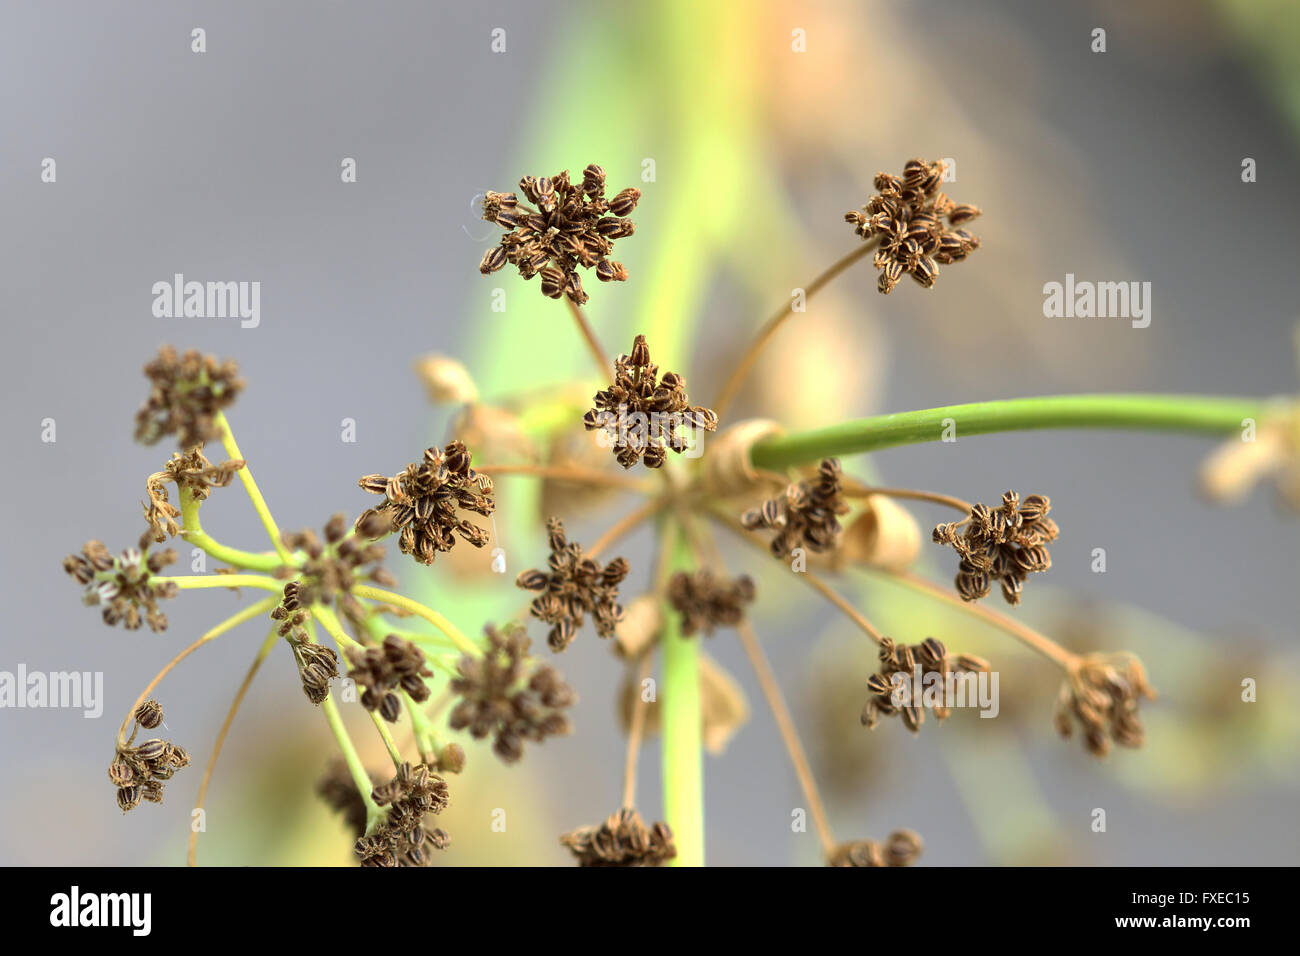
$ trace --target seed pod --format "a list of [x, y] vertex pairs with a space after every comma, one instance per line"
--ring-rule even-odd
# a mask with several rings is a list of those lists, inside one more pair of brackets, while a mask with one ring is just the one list
[[142, 703], [134, 712], [134, 718], [144, 729], [153, 729], [162, 724], [164, 717], [162, 709], [156, 700], [150, 699]]

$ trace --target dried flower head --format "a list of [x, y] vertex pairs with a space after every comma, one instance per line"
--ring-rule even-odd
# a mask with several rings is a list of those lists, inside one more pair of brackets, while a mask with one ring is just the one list
[[635, 809], [623, 808], [598, 825], [582, 827], [561, 837], [561, 843], [573, 853], [579, 865], [585, 867], [644, 867], [659, 866], [677, 855], [671, 830], [665, 822], [656, 822], [648, 829]]
[[1130, 748], [1142, 747], [1145, 735], [1138, 713], [1141, 699], [1154, 700], [1157, 694], [1146, 678], [1145, 670], [1135, 655], [1125, 652], [1113, 654], [1090, 654], [1080, 659], [1060, 689], [1054, 719], [1058, 732], [1064, 737], [1071, 737], [1076, 720], [1081, 727], [1087, 748], [1094, 756], [1103, 757], [1109, 752], [1111, 742]]
[[668, 602], [681, 615], [681, 632], [685, 637], [698, 633], [711, 634], [716, 627], [734, 627], [744, 619], [746, 605], [752, 603], [755, 597], [755, 586], [753, 580], [745, 574], [726, 581], [718, 579], [708, 570], [703, 569], [690, 573], [679, 571], [670, 578], [667, 589]]
[[175, 771], [188, 765], [190, 761], [188, 753], [182, 748], [160, 738], [151, 738], [137, 745], [134, 741], [140, 729], [153, 729], [163, 723], [163, 711], [157, 701], [150, 698], [137, 707], [133, 714], [134, 723], [130, 736], [125, 743], [119, 743], [108, 771], [109, 778], [115, 787], [117, 804], [124, 813], [144, 802], [162, 803], [164, 783], [174, 775]]
[[83, 602], [88, 605], [103, 605], [102, 617], [105, 623], [112, 627], [121, 622], [128, 631], [140, 628], [143, 619], [155, 633], [167, 628], [167, 617], [157, 606], [157, 600], [173, 597], [178, 591], [174, 582], [155, 582], [154, 577], [177, 559], [176, 551], [169, 549], [150, 552], [151, 536], [147, 533], [141, 537], [138, 548], [128, 548], [115, 558], [101, 542], [94, 540], [86, 542], [80, 554], [66, 557], [63, 564], [64, 570], [84, 586]]
[[[327, 522], [320, 537], [310, 530], [283, 534], [282, 539], [286, 549], [304, 552], [305, 557], [300, 567], [282, 571], [294, 575], [294, 580], [286, 584], [281, 604], [271, 615], [278, 620], [289, 620], [315, 603], [334, 604], [349, 620], [360, 621], [365, 615], [365, 609], [351, 593], [357, 581], [371, 581], [386, 587], [396, 586], [397, 580], [381, 566], [385, 553], [384, 547], [376, 543], [362, 544], [357, 534], [349, 534], [345, 517], [337, 512]], [[364, 529], [371, 532], [385, 523], [383, 518], [375, 517]], [[286, 635], [291, 632], [286, 628], [281, 631]]]
[[616, 459], [626, 470], [641, 460], [650, 468], [662, 468], [669, 450], [679, 454], [694, 446], [699, 430], [711, 432], [717, 430], [718, 418], [712, 410], [699, 406], [690, 406], [683, 377], [673, 371], [658, 375], [658, 366], [652, 363], [645, 336], [636, 335], [631, 353], [620, 355], [615, 362], [615, 379], [611, 386], [596, 393], [593, 407], [584, 415], [583, 422], [587, 431], [600, 431], [600, 441], [614, 448]]
[[374, 789], [370, 797], [379, 805], [387, 808], [384, 823], [368, 835], [360, 836], [353, 847], [361, 866], [390, 866], [419, 867], [428, 866], [432, 861], [433, 851], [445, 849], [450, 843], [445, 830], [425, 828], [425, 817], [430, 814], [437, 815], [448, 806], [449, 796], [446, 782], [427, 764], [402, 763], [392, 780]]
[[774, 529], [777, 533], [770, 544], [771, 551], [778, 558], [788, 557], [798, 546], [819, 554], [836, 548], [842, 531], [838, 516], [848, 513], [850, 509], [842, 494], [842, 474], [838, 459], [825, 459], [820, 463], [816, 477], [811, 480], [790, 484], [781, 496], [767, 501], [762, 506], [750, 510], [740, 517], [742, 526], [749, 530], [764, 528]]
[[364, 537], [376, 537], [390, 529], [397, 533], [401, 552], [412, 555], [420, 564], [432, 564], [438, 552], [451, 551], [458, 535], [475, 547], [482, 548], [489, 540], [488, 532], [459, 516], [459, 510], [465, 510], [486, 516], [492, 514], [495, 508], [493, 483], [489, 477], [470, 468], [471, 456], [462, 442], [452, 441], [441, 450], [435, 447], [426, 449], [422, 462], [410, 463], [403, 472], [391, 478], [376, 474], [362, 477], [358, 483], [362, 490], [385, 497], [377, 508], [365, 511], [357, 520], [356, 531]]
[[829, 856], [828, 865], [835, 867], [900, 867], [912, 865], [922, 852], [923, 844], [920, 835], [910, 829], [892, 832], [883, 845], [869, 839], [839, 844]]
[[[571, 731], [570, 719], [562, 712], [576, 702], [576, 694], [553, 667], [540, 665], [530, 668], [528, 653], [530, 642], [521, 626], [512, 623], [500, 631], [490, 625], [485, 628], [488, 646], [483, 658], [464, 656], [459, 663], [460, 676], [451, 682], [450, 689], [460, 698], [449, 716], [449, 725], [456, 730], [467, 729], [475, 739], [494, 737], [494, 750], [505, 763], [513, 763], [522, 756], [524, 741], [540, 742], [549, 736], [566, 735]], [[454, 762], [457, 755], [451, 754], [448, 761]], [[464, 764], [462, 751], [458, 760]]]
[[993, 579], [1000, 582], [1004, 599], [1011, 605], [1019, 605], [1024, 581], [1029, 573], [1045, 571], [1051, 567], [1051, 557], [1046, 545], [1057, 538], [1060, 529], [1048, 515], [1051, 500], [1041, 495], [1029, 495], [1022, 501], [1015, 491], [1006, 491], [1000, 507], [991, 509], [981, 503], [972, 508], [969, 518], [962, 522], [937, 525], [932, 535], [935, 542], [953, 547], [961, 559], [954, 585], [964, 601], [976, 601], [988, 595]]
[[540, 274], [542, 294], [555, 299], [564, 296], [579, 306], [589, 301], [576, 269], [594, 267], [599, 281], [625, 281], [628, 273], [621, 264], [608, 258], [616, 240], [634, 234], [634, 224], [626, 218], [634, 209], [642, 193], [630, 186], [608, 200], [605, 195], [605, 171], [594, 163], [585, 168], [581, 184], [572, 183], [567, 170], [553, 177], [524, 177], [518, 185], [528, 203], [520, 202], [516, 194], [487, 191], [483, 203], [483, 218], [506, 229], [498, 245], [487, 251], [480, 264], [480, 272], [486, 276], [511, 263], [526, 280]]
[[938, 189], [948, 164], [941, 160], [930, 163], [914, 158], [906, 163], [901, 177], [882, 172], [876, 175], [874, 184], [877, 191], [861, 210], [845, 213], [845, 220], [854, 225], [856, 233], [865, 240], [880, 237], [880, 244], [873, 263], [880, 272], [878, 286], [880, 293], [889, 294], [906, 272], [924, 288], [932, 288], [938, 275], [937, 265], [960, 261], [980, 245], [980, 239], [957, 227], [977, 217], [981, 211], [975, 206], [955, 203]]
[[603, 567], [590, 558], [584, 558], [581, 545], [567, 540], [562, 522], [553, 516], [547, 524], [551, 553], [547, 570], [530, 570], [522, 572], [516, 579], [516, 585], [525, 590], [541, 592], [529, 607], [531, 615], [552, 626], [548, 636], [548, 643], [553, 651], [562, 652], [572, 641], [590, 612], [599, 637], [611, 637], [625, 610], [617, 603], [618, 587], [630, 569], [624, 558], [616, 558]]
[[427, 667], [423, 652], [412, 642], [391, 634], [385, 638], [381, 647], [350, 648], [345, 652], [350, 668], [348, 676], [364, 689], [359, 700], [367, 710], [378, 711], [388, 722], [396, 722], [401, 713], [401, 702], [395, 691], [399, 689], [407, 693], [417, 703], [427, 700], [431, 692], [423, 678], [432, 677], [432, 671]]
[[236, 473], [245, 466], [244, 460], [229, 460], [214, 466], [203, 453], [202, 446], [196, 446], [184, 453], [174, 452], [162, 471], [155, 473], [147, 479], [146, 489], [149, 501], [143, 504], [144, 514], [153, 536], [154, 541], [160, 543], [181, 532], [174, 519], [182, 514], [169, 500], [166, 483], [174, 483], [181, 492], [189, 492], [196, 501], [207, 500], [213, 487], [224, 487], [230, 484]]
[[179, 357], [172, 346], [163, 346], [156, 357], [144, 366], [144, 373], [152, 384], [151, 394], [136, 415], [135, 439], [145, 444], [155, 444], [167, 434], [176, 434], [180, 448], [190, 448], [221, 436], [215, 417], [232, 404], [244, 386], [234, 361], [219, 362], [212, 356], [203, 356], [195, 350], [189, 350]]
[[[982, 659], [969, 654], [951, 657], [943, 644], [932, 636], [915, 645], [898, 644], [886, 636], [879, 646], [879, 670], [868, 679], [869, 697], [862, 711], [861, 722], [873, 730], [881, 716], [898, 716], [909, 730], [917, 732], [924, 721], [927, 687], [942, 688], [941, 703], [932, 703], [931, 708], [940, 722], [951, 714], [951, 702], [947, 695], [950, 676], [990, 672], [990, 665]], [[919, 672], [922, 699], [917, 698], [914, 684]]]

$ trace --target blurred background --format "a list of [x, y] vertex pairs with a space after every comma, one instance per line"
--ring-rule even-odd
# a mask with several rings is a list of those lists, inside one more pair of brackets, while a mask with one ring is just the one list
[[[121, 815], [105, 775], [119, 718], [166, 659], [249, 597], [208, 590], [169, 603], [165, 634], [106, 629], [59, 565], [90, 536], [117, 550], [137, 540], [145, 479], [169, 454], [131, 442], [132, 416], [148, 392], [139, 367], [165, 342], [237, 359], [249, 385], [229, 419], [282, 528], [319, 527], [332, 512], [366, 508], [359, 475], [395, 472], [449, 434], [459, 410], [431, 405], [412, 365], [430, 351], [462, 358], [487, 402], [504, 407], [555, 386], [586, 395], [598, 385], [564, 308], [507, 270], [485, 279], [475, 268], [496, 230], [475, 217], [476, 194], [600, 162], [613, 189], [640, 187], [636, 234], [617, 247], [631, 280], [589, 287], [592, 323], [613, 352], [644, 331], [661, 366], [686, 373], [693, 401], [708, 402], [760, 321], [859, 241], [841, 216], [866, 202], [874, 174], [915, 156], [956, 160], [955, 200], [980, 205], [982, 248], [926, 292], [909, 283], [883, 298], [866, 261], [835, 282], [780, 334], [729, 417], [772, 416], [796, 428], [877, 413], [1012, 396], [1112, 390], [1271, 396], [1296, 392], [1295, 175], [1300, 126], [1300, 8], [1284, 0], [1046, 4], [1029, 0], [832, 2], [457, 3], [9, 2], [0, 9], [0, 195], [4, 336], [0, 359], [8, 538], [0, 563], [8, 621], [0, 633], [0, 671], [103, 671], [106, 709], [98, 721], [69, 710], [0, 709], [0, 863], [11, 864], [181, 864], [202, 763], [264, 630], [248, 625], [185, 660], [158, 690], [170, 734], [196, 761], [168, 784], [166, 803]], [[912, 737], [893, 721], [870, 733], [857, 722], [875, 653], [853, 626], [728, 542], [730, 563], [759, 577], [755, 620], [810, 750], [839, 839], [877, 838], [909, 826], [927, 839], [922, 864], [1295, 864], [1299, 720], [1286, 681], [1297, 669], [1297, 525], [1263, 486], [1237, 508], [1206, 503], [1195, 477], [1213, 442], [1178, 436], [1043, 431], [914, 446], [845, 461], [854, 474], [989, 502], [1007, 488], [1049, 494], [1064, 534], [1016, 614], [1074, 649], [1133, 649], [1163, 696], [1144, 709], [1148, 744], [1098, 762], [1051, 729], [1058, 674], [970, 617], [852, 573], [837, 585], [891, 635], [985, 655], [1001, 670], [1002, 717], [989, 722], [963, 712]], [[511, 769], [477, 746], [452, 786], [447, 863], [566, 863], [557, 835], [616, 810], [624, 745], [614, 703], [625, 665], [588, 632], [556, 663], [580, 694], [574, 735], [534, 747]], [[312, 793], [334, 745], [278, 647], [251, 690], [216, 768], [201, 863], [347, 864], [350, 839]], [[815, 835], [790, 832], [790, 811], [804, 802], [735, 634], [722, 631], [705, 648], [748, 697], [753, 716], [706, 765], [707, 860], [736, 866], [817, 864]], [[577, 540], [592, 540], [626, 510], [628, 499], [577, 500], [514, 478], [502, 483], [497, 525], [510, 573], [491, 575], [485, 551], [427, 568], [390, 560], [406, 587], [472, 632], [520, 607], [512, 576], [546, 558], [540, 513], [557, 508]], [[151, 286], [180, 272], [191, 279], [261, 282], [261, 323], [153, 317]], [[1044, 318], [1042, 285], [1065, 277], [1152, 283], [1152, 322]], [[204, 505], [204, 527], [234, 546], [264, 548], [262, 531], [237, 484]], [[639, 804], [647, 819], [661, 815], [657, 740], [644, 749]], [[637, 568], [624, 593], [643, 587], [654, 544], [645, 530], [617, 549]], [[923, 570], [946, 585], [955, 563], [933, 549]], [[1242, 678], [1258, 680], [1258, 703], [1240, 702]], [[360, 711], [349, 714], [358, 740], [373, 738]], [[1107, 833], [1089, 829], [1095, 807], [1107, 809]], [[1096, 547], [1107, 549], [1107, 574], [1090, 571]], [[923, 506], [914, 511], [923, 528], [945, 516]], [[190, 52], [193, 29], [206, 30], [206, 53]], [[44, 158], [57, 161], [57, 182], [41, 182]], [[343, 159], [356, 160], [357, 182], [341, 182]], [[1257, 163], [1258, 182], [1242, 183], [1243, 159]], [[507, 811], [506, 833], [490, 829], [495, 808]]]

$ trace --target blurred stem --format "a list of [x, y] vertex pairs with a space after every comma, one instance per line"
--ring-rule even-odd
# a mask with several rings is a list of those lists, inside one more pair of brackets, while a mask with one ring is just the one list
[[283, 584], [273, 578], [257, 574], [218, 574], [199, 576], [154, 576], [150, 578], [151, 583], [174, 583], [180, 590], [199, 589], [228, 588], [251, 587], [279, 593], [283, 591]]
[[243, 623], [268, 612], [279, 603], [279, 597], [269, 597], [242, 610], [220, 622], [175, 656], [166, 664], [140, 694], [122, 722], [118, 736], [119, 744], [125, 744], [126, 730], [132, 720], [137, 709], [150, 695], [167, 674], [178, 664], [198, 648], [233, 629]]
[[366, 598], [385, 603], [405, 609], [428, 621], [454, 642], [457, 647], [463, 653], [478, 657], [483, 656], [483, 650], [468, 638], [448, 620], [444, 616], [420, 603], [403, 595], [368, 585], [355, 585], [352, 590], [357, 597]]
[[634, 688], [635, 698], [629, 730], [625, 760], [622, 806], [628, 808], [635, 807], [637, 771], [648, 706], [644, 696], [644, 682], [649, 678], [653, 659], [653, 650], [647, 649], [640, 658], [635, 669]]
[[262, 572], [271, 572], [282, 566], [284, 562], [276, 555], [252, 553], [226, 546], [212, 538], [202, 529], [199, 517], [200, 503], [188, 489], [178, 489], [183, 525], [182, 539], [195, 545], [209, 555], [229, 565], [243, 569]]
[[[797, 314], [794, 309], [793, 295], [790, 302], [770, 318], [760, 329], [754, 341], [740, 359], [711, 407], [720, 418], [729, 407], [762, 351], [786, 320]], [[866, 241], [826, 269], [804, 288], [804, 305], [818, 291], [856, 262], [874, 251], [879, 239]]]
[[765, 438], [755, 445], [750, 456], [756, 468], [778, 469], [833, 456], [859, 453], [903, 445], [941, 440], [951, 426], [956, 437], [1009, 431], [1058, 428], [1106, 428], [1223, 434], [1241, 428], [1243, 419], [1260, 417], [1266, 410], [1266, 403], [1259, 399], [1172, 395], [1104, 394], [1026, 398], [948, 406], [856, 420], [813, 430]]
[[245, 466], [238, 470], [237, 474], [283, 564], [292, 564], [292, 558], [281, 538], [281, 534], [257, 485], [245, 458], [238, 447], [229, 424], [222, 411], [215, 415], [215, 422], [221, 433], [222, 444], [230, 458], [245, 461]]
[[[273, 626], [258, 651], [234, 697], [215, 741], [202, 777], [195, 806], [198, 810], [204, 807], [207, 792], [215, 767], [226, 737], [241, 706], [245, 696], [266, 657], [280, 639], [277, 626]], [[187, 864], [192, 867], [197, 866], [196, 851], [200, 831], [191, 827], [187, 851]]]
[[[702, 708], [699, 682], [698, 643], [681, 635], [677, 615], [667, 607], [661, 643], [663, 683], [661, 703], [663, 780], [665, 817], [674, 834], [678, 855], [671, 863], [675, 866], [702, 866], [704, 862]], [[668, 571], [687, 570], [691, 567], [690, 551], [676, 525], [665, 523], [662, 544], [666, 550]]]
[[582, 307], [566, 296], [564, 298], [584, 340], [603, 378], [613, 381], [613, 371], [611, 363], [605, 350], [597, 338]]
[[1013, 618], [995, 611], [978, 603], [968, 602], [923, 578], [906, 571], [887, 571], [882, 569], [866, 568], [869, 573], [885, 579], [894, 581], [917, 592], [930, 596], [974, 616], [981, 618], [994, 627], [1014, 637], [1022, 643], [1056, 663], [1067, 673], [1071, 673], [1080, 660], [1079, 656], [1059, 645], [1044, 635]]

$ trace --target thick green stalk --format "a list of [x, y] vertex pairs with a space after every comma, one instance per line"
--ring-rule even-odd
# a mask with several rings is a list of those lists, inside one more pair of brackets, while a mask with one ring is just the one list
[[1241, 428], [1243, 419], [1258, 418], [1267, 412], [1267, 403], [1260, 399], [1171, 395], [1105, 394], [1027, 398], [956, 405], [868, 418], [762, 440], [755, 445], [750, 456], [756, 468], [775, 470], [831, 456], [853, 454], [903, 445], [1005, 431], [1062, 428], [1106, 428], [1225, 434]]
[[252, 587], [273, 592], [281, 592], [285, 586], [277, 580], [268, 576], [253, 574], [223, 574], [221, 575], [189, 576], [154, 576], [150, 578], [152, 583], [174, 583], [180, 590]]
[[262, 572], [271, 572], [285, 564], [276, 554], [256, 554], [224, 545], [209, 536], [202, 528], [199, 516], [199, 503], [188, 490], [182, 489], [179, 494], [183, 525], [182, 539], [198, 547], [211, 556], [233, 567]]
[[[704, 860], [702, 713], [699, 677], [698, 641], [681, 636], [676, 613], [666, 607], [661, 643], [662, 649], [662, 767], [665, 818], [673, 832], [678, 854], [672, 866], [703, 866]], [[666, 522], [662, 546], [669, 552], [669, 567], [673, 570], [690, 568], [690, 552], [677, 527]]]

